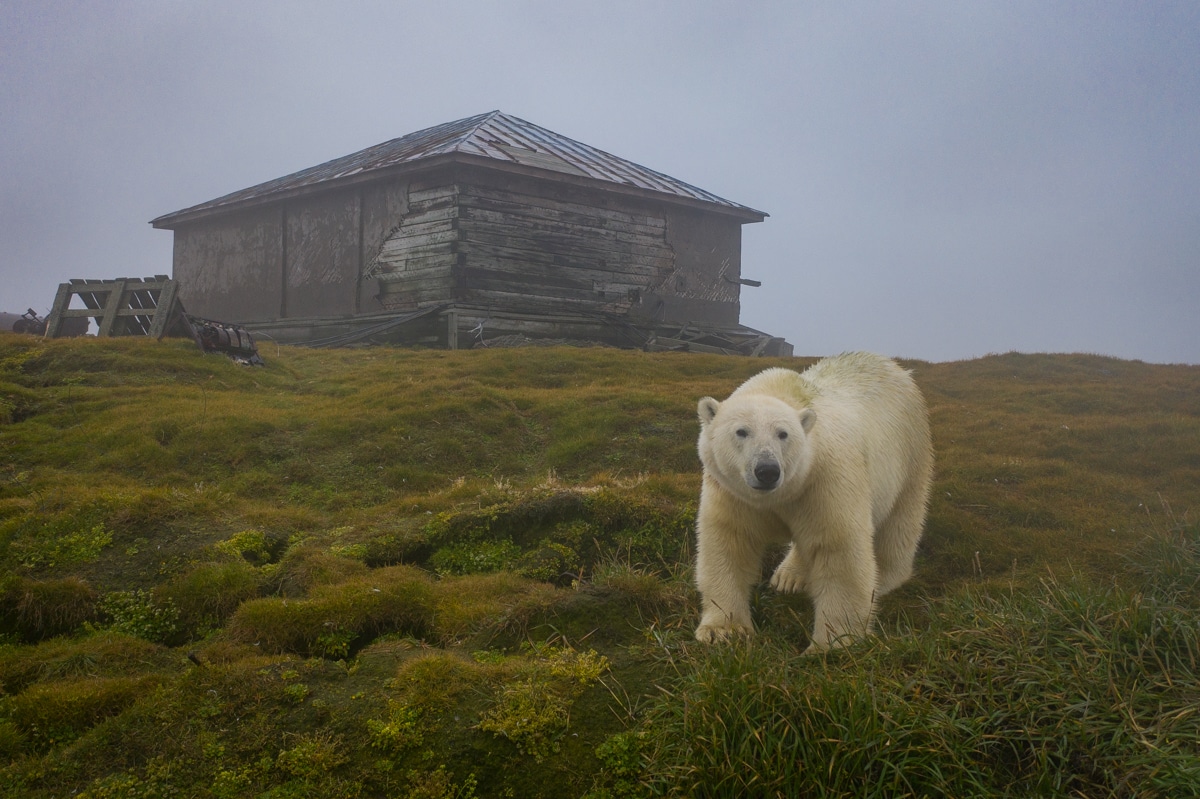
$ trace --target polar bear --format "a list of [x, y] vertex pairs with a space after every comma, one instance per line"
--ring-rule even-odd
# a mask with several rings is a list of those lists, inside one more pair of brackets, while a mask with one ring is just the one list
[[707, 396], [698, 402], [700, 429], [698, 449], [704, 472], [697, 522], [696, 582], [702, 598], [702, 614], [695, 638], [709, 643], [736, 633], [753, 634], [749, 603], [751, 588], [760, 578], [763, 554], [771, 543], [791, 544], [771, 579], [771, 587], [782, 592], [804, 592], [813, 600], [815, 617], [809, 652], [828, 650], [870, 633], [875, 600], [908, 580], [924, 524], [933, 467], [931, 436], [924, 400], [910, 373], [889, 359], [868, 353], [850, 353], [821, 360], [802, 373], [771, 367], [746, 381], [724, 403]]

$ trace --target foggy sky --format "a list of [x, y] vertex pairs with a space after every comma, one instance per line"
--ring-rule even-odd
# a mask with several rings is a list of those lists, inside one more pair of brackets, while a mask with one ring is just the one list
[[857, 348], [939, 362], [1001, 352], [1090, 352], [1157, 362], [1200, 362], [1200, 2], [1155, 2], [632, 2], [212, 2], [11, 0], [0, 6], [0, 311], [48, 310], [60, 281], [170, 273], [172, 233], [151, 229], [149, 219], [436, 124], [498, 109], [770, 214], [766, 221], [743, 228], [743, 275], [764, 285], [743, 290], [742, 323], [791, 340], [798, 354], [818, 356]]

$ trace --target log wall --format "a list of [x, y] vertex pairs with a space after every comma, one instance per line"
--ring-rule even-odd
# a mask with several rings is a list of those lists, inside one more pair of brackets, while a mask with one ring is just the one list
[[447, 302], [528, 313], [584, 312], [629, 315], [647, 319], [736, 324], [738, 320], [738, 278], [740, 274], [740, 222], [711, 214], [571, 186], [465, 170], [451, 183], [410, 187], [407, 210], [382, 245], [365, 274], [379, 280], [380, 301], [386, 309], [407, 310]]

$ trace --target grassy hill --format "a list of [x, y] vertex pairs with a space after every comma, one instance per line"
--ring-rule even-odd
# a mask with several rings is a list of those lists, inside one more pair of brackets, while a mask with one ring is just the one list
[[760, 590], [753, 607], [760, 634], [754, 641], [706, 649], [690, 640], [698, 608], [690, 582], [691, 528], [699, 485], [694, 402], [702, 395], [723, 396], [760, 368], [812, 362], [562, 348], [449, 352], [263, 348], [266, 368], [243, 368], [182, 342], [50, 340], [0, 333], [0, 791], [6, 796], [176, 797], [809, 796], [1035, 795], [1178, 796], [1200, 784], [1200, 527], [1200, 369], [1076, 355], [1005, 355], [952, 364], [909, 363], [930, 404], [939, 472], [915, 580], [882, 604], [878, 637], [828, 657], [799, 658], [811, 615], [806, 601]]

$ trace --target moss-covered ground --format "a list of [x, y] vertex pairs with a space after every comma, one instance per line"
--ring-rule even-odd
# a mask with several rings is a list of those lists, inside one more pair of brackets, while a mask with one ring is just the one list
[[706, 649], [691, 640], [697, 601], [689, 580], [697, 488], [695, 400], [724, 394], [766, 365], [802, 368], [811, 362], [567, 348], [441, 352], [381, 348], [317, 351], [265, 345], [265, 368], [244, 368], [178, 341], [40, 339], [0, 333], [0, 795], [17, 797], [730, 796], [1182, 796], [1200, 782], [1200, 510], [1200, 367], [1152, 365], [1085, 355], [1002, 355], [952, 364], [909, 363], [930, 405], [939, 471], [914, 581], [883, 601], [877, 638], [824, 657], [800, 658], [810, 614], [804, 599], [757, 592], [755, 640]]

